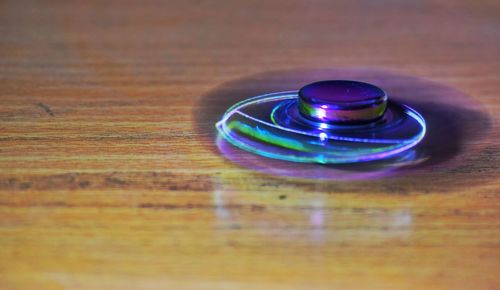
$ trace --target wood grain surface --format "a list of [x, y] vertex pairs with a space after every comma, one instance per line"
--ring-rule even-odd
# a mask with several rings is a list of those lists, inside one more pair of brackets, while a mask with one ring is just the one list
[[[499, 157], [500, 69], [500, 2], [494, 1], [134, 1], [0, 1], [0, 289], [352, 289], [500, 289], [500, 186]], [[296, 165], [257, 157], [216, 142], [214, 122], [230, 103], [251, 95], [281, 89], [297, 89], [307, 81], [329, 78], [351, 78], [370, 81], [386, 88], [395, 97], [416, 105], [428, 120], [430, 129], [424, 142], [415, 152], [418, 161], [396, 169], [389, 163], [355, 166]]]

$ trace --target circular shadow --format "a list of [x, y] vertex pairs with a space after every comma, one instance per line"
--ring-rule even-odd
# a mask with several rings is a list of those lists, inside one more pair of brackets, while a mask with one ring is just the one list
[[[382, 185], [388, 185], [388, 181], [405, 176], [408, 182], [422, 182], [426, 179], [444, 178], [443, 180], [454, 177], [451, 173], [470, 172], [476, 165], [484, 167], [486, 162], [494, 162], [481, 157], [482, 152], [487, 155], [489, 148], [482, 148], [479, 140], [486, 137], [491, 127], [491, 120], [476, 101], [465, 94], [447, 86], [421, 78], [375, 68], [340, 68], [338, 69], [299, 69], [283, 71], [273, 71], [261, 73], [225, 83], [202, 96], [193, 113], [195, 121], [195, 129], [204, 142], [214, 154], [222, 154], [232, 162], [240, 166], [276, 177], [290, 177], [305, 183], [309, 180], [337, 181], [342, 180], [355, 180], [362, 183], [367, 180], [385, 180]], [[302, 164], [270, 159], [255, 155], [233, 147], [217, 136], [214, 125], [221, 117], [227, 108], [239, 101], [261, 94], [280, 91], [297, 90], [306, 84], [316, 81], [329, 79], [349, 79], [371, 83], [384, 89], [391, 99], [410, 106], [422, 114], [427, 124], [427, 133], [423, 141], [412, 150], [403, 155], [393, 158], [374, 162], [337, 165]], [[468, 174], [467, 178], [471, 178], [477, 174]]]

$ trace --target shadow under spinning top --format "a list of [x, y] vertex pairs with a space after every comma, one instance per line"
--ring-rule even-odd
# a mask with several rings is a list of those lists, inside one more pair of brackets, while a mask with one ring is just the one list
[[[486, 136], [491, 126], [490, 120], [476, 101], [462, 93], [443, 85], [420, 78], [389, 72], [385, 70], [357, 68], [355, 69], [306, 69], [268, 72], [225, 83], [202, 97], [194, 113], [196, 120], [196, 129], [202, 138], [207, 138], [204, 143], [215, 152], [222, 152], [225, 157], [243, 167], [274, 175], [310, 179], [342, 180], [365, 179], [412, 174], [426, 174], [429, 170], [434, 171], [434, 178], [439, 170], [459, 170], [464, 166], [473, 171], [475, 157], [479, 158], [483, 149], [477, 141]], [[213, 124], [220, 120], [227, 108], [234, 104], [252, 97], [270, 92], [286, 91], [295, 88], [299, 88], [318, 79], [352, 79], [370, 83], [383, 88], [394, 102], [413, 108], [425, 119], [427, 127], [426, 137], [415, 147], [385, 159], [360, 163], [334, 164], [323, 165], [317, 164], [300, 164], [261, 157], [230, 146], [226, 140], [217, 135]], [[306, 120], [302, 118], [301, 122], [316, 122], [315, 115]], [[329, 126], [337, 126], [336, 122], [324, 122]], [[319, 130], [319, 134], [328, 132]], [[322, 138], [318, 134], [318, 142]], [[284, 107], [282, 113], [286, 112]], [[390, 106], [391, 102], [386, 103]]]

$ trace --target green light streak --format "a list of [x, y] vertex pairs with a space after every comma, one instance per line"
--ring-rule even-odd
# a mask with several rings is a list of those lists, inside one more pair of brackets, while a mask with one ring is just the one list
[[278, 136], [266, 130], [256, 127], [255, 128], [245, 124], [238, 121], [232, 121], [227, 125], [229, 130], [235, 129], [241, 132], [246, 135], [250, 136], [254, 138], [271, 144], [290, 149], [304, 152], [308, 152], [309, 150], [303, 146], [301, 142], [287, 138]]

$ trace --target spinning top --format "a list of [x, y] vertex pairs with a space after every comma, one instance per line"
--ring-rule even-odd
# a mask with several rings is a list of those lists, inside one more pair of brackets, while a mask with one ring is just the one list
[[425, 122], [422, 116], [407, 106], [390, 101], [386, 93], [376, 86], [362, 82], [346, 80], [329, 80], [309, 84], [296, 91], [280, 92], [257, 96], [240, 102], [229, 108], [216, 125], [221, 137], [241, 149], [267, 157], [297, 162], [338, 163], [353, 163], [388, 158], [411, 148], [421, 141], [425, 134]]

